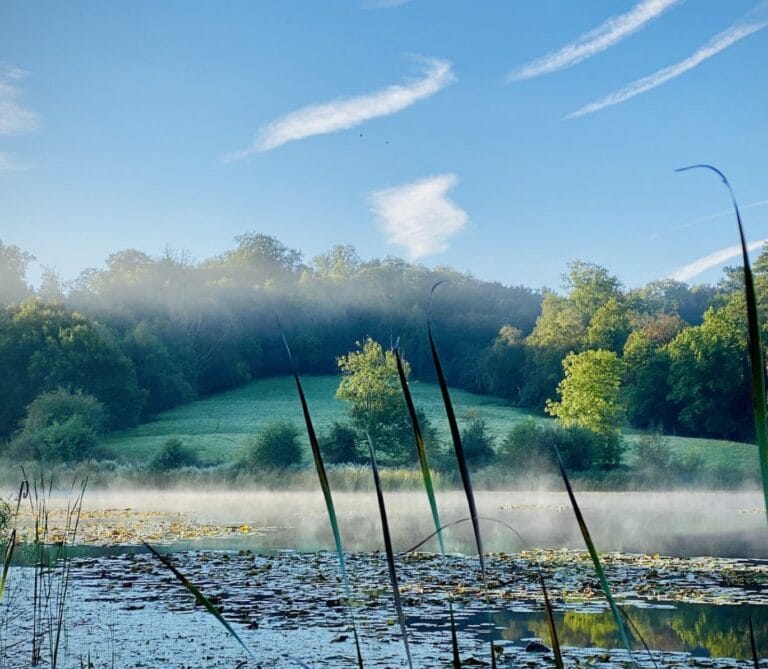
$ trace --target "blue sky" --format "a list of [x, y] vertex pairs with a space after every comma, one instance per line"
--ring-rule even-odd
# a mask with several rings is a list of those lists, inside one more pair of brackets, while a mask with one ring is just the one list
[[728, 174], [743, 208], [748, 237], [755, 241], [768, 238], [768, 85], [768, 8], [753, 1], [686, 0], [483, 2], [436, 0], [337, 0], [326, 2], [212, 2], [49, 3], [5, 0], [0, 11], [0, 239], [34, 253], [40, 265], [53, 266], [69, 279], [118, 249], [138, 248], [157, 255], [168, 245], [201, 260], [231, 247], [233, 236], [249, 230], [273, 235], [311, 257], [338, 243], [352, 243], [364, 258], [400, 255], [430, 266], [447, 265], [505, 283], [557, 287], [567, 262], [577, 258], [604, 264], [630, 288], [670, 274], [694, 282], [715, 281], [737, 237], [726, 192], [710, 173], [673, 174], [676, 167], [699, 162], [711, 162]]

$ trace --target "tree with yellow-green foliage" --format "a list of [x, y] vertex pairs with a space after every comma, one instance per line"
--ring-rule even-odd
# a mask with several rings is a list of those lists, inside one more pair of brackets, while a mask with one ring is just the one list
[[619, 435], [619, 428], [624, 416], [624, 407], [621, 400], [621, 382], [624, 364], [614, 352], [600, 349], [568, 354], [563, 361], [565, 376], [558, 385], [557, 392], [560, 397], [559, 403], [548, 399], [545, 410], [551, 415], [556, 417], [564, 427], [577, 426], [588, 429], [603, 438], [603, 448], [597, 459], [600, 465], [607, 467], [618, 464], [622, 451]]
[[[342, 377], [335, 397], [349, 402], [349, 415], [361, 441], [365, 440], [366, 433], [370, 435], [376, 447], [383, 455], [382, 461], [387, 464], [402, 464], [414, 460], [416, 455], [411, 426], [398, 376], [396, 357], [393, 351], [385, 351], [379, 343], [368, 337], [362, 342], [355, 342], [358, 349], [336, 359], [342, 373]], [[420, 422], [423, 434], [428, 444], [435, 434], [424, 415], [420, 413]], [[404, 371], [407, 379], [410, 373], [410, 365], [403, 359]]]

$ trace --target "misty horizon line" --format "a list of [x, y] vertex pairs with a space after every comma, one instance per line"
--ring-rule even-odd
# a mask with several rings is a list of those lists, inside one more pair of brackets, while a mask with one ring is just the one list
[[[350, 280], [358, 271], [386, 267], [424, 271], [442, 280], [446, 278], [468, 279], [482, 284], [497, 285], [506, 288], [521, 288], [542, 295], [548, 292], [562, 295], [565, 291], [566, 270], [572, 263], [583, 262], [613, 271], [602, 264], [576, 257], [567, 263], [560, 274], [561, 284], [556, 288], [546, 285], [535, 286], [519, 282], [506, 283], [499, 279], [480, 278], [470, 270], [462, 270], [445, 263], [432, 266], [394, 254], [364, 258], [359, 255], [355, 246], [350, 244], [334, 244], [326, 250], [306, 260], [304, 252], [287, 246], [274, 236], [248, 232], [233, 238], [234, 242], [251, 236], [269, 240], [294, 259], [291, 267], [281, 266], [266, 255], [262, 258], [265, 264], [272, 261], [275, 274], [292, 275], [299, 280], [304, 272], [321, 279]], [[248, 268], [248, 262], [238, 262], [235, 257], [240, 248], [237, 244], [219, 253], [198, 260], [186, 249], [168, 244], [160, 253], [153, 253], [131, 246], [109, 253], [100, 266], [86, 265], [72, 278], [65, 277], [55, 265], [38, 263], [35, 255], [13, 244], [4, 244], [0, 237], [0, 254], [6, 249], [18, 251], [25, 256], [27, 269], [34, 262], [39, 269], [35, 278], [29, 278], [25, 269], [24, 277], [27, 284], [38, 297], [46, 280], [54, 280], [59, 286], [64, 297], [83, 289], [79, 284], [94, 276], [107, 274], [126, 262], [133, 263], [134, 269], [163, 268], [184, 272], [191, 271], [211, 271], [228, 263], [233, 267]], [[697, 274], [685, 274], [684, 270], [724, 251], [720, 250], [668, 274], [635, 286], [629, 286], [620, 281], [622, 289], [629, 291], [668, 281], [694, 288], [699, 287], [716, 287], [718, 283], [709, 281], [695, 282], [691, 281]], [[343, 276], [333, 276], [322, 263], [337, 263], [349, 261], [348, 268], [352, 272]], [[755, 250], [760, 245], [768, 246], [768, 239], [751, 243], [750, 250]], [[722, 273], [732, 267], [724, 264]], [[255, 261], [251, 266], [254, 270], [259, 269]], [[269, 271], [267, 266], [261, 268], [265, 273]], [[726, 260], [734, 256], [732, 252]]]

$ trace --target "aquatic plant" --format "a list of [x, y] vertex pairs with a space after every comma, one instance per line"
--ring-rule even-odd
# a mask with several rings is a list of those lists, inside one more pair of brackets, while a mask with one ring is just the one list
[[[554, 615], [541, 566], [537, 564], [536, 566], [543, 597], [545, 613], [556, 669], [564, 669], [561, 647], [554, 619]], [[432, 538], [436, 536], [440, 537], [444, 529], [472, 520], [472, 517], [465, 517], [439, 527], [434, 532], [406, 551], [406, 553], [411, 553], [417, 550]], [[509, 530], [518, 537], [530, 551], [530, 546], [523, 536], [512, 526], [496, 518], [478, 516], [478, 520], [495, 523], [504, 527]]]
[[748, 248], [737, 201], [733, 189], [725, 175], [717, 168], [708, 164], [695, 164], [675, 170], [679, 172], [697, 169], [704, 169], [716, 173], [729, 192], [736, 219], [742, 256], [748, 337], [747, 342], [750, 363], [755, 434], [758, 447], [766, 516], [768, 521], [768, 408], [766, 404], [766, 396], [765, 367], [755, 291], [754, 280], [748, 254]]
[[[64, 526], [56, 535], [49, 526], [50, 502], [54, 481], [53, 476], [46, 477], [41, 469], [39, 475], [32, 478], [31, 491], [22, 483], [16, 509], [27, 491], [34, 523], [33, 543], [31, 547], [34, 567], [32, 606], [32, 633], [31, 666], [37, 666], [42, 662], [44, 649], [47, 645], [46, 659], [51, 669], [57, 669], [65, 624], [66, 606], [71, 579], [71, 561], [70, 548], [76, 544], [84, 496], [88, 481], [87, 476], [79, 481], [73, 480], [64, 514]], [[22, 469], [24, 480], [29, 481], [26, 472]]]
[[475, 540], [489, 621], [489, 635], [491, 664], [492, 668], [496, 669], [496, 655], [494, 645], [494, 629], [490, 614], [490, 605], [486, 573], [485, 560], [479, 524], [478, 512], [458, 424], [437, 348], [433, 336], [431, 324], [431, 305], [435, 290], [444, 282], [442, 281], [433, 285], [430, 294], [430, 305], [428, 310], [427, 327], [428, 338], [434, 366], [444, 405], [461, 480], [468, 506]]
[[312, 452], [313, 460], [326, 505], [326, 509], [333, 534], [339, 565], [341, 571], [356, 651], [356, 656], [359, 669], [364, 668], [357, 627], [351, 607], [351, 590], [333, 498], [317, 436], [301, 382], [286, 338], [278, 319], [281, 336], [286, 350], [299, 397]]
[[17, 525], [22, 499], [26, 499], [29, 494], [29, 484], [25, 477], [20, 484], [19, 491], [16, 502], [15, 512], [11, 515], [10, 510], [10, 505], [4, 502], [5, 505], [4, 512], [8, 511], [4, 529], [6, 532], [10, 526], [10, 533], [7, 538], [2, 567], [2, 573], [0, 576], [0, 602], [1, 604], [16, 544], [17, 536]]
[[195, 597], [195, 601], [201, 604], [219, 623], [228, 633], [232, 635], [249, 656], [255, 659], [255, 655], [233, 628], [215, 605], [172, 563], [168, 557], [162, 554], [150, 544], [146, 542], [142, 542], [145, 548], [164, 565], [191, 594]]
[[376, 492], [388, 568], [388, 573], [398, 620], [409, 667], [413, 669], [413, 665], [408, 640], [405, 618], [400, 593], [389, 526], [376, 457], [374, 445], [370, 435], [366, 435], [368, 443], [371, 466]]
[[[446, 553], [444, 540], [441, 529], [441, 524], [435, 496], [435, 492], [425, 444], [422, 435], [416, 410], [408, 383], [399, 348], [399, 339], [394, 351], [401, 388], [406, 404], [414, 435], [414, 439], [418, 455], [422, 477], [432, 516], [444, 565], [446, 561]], [[452, 661], [454, 669], [460, 669], [461, 664], [453, 605], [453, 597], [449, 595], [448, 601], [452, 650]]]
[[621, 615], [614, 599], [597, 551], [580, 508], [578, 504], [570, 481], [568, 477], [559, 452], [555, 446], [559, 469], [581, 533], [587, 548], [602, 589], [611, 609], [615, 623], [622, 641], [631, 658], [632, 654], [632, 648], [627, 630], [623, 623]]

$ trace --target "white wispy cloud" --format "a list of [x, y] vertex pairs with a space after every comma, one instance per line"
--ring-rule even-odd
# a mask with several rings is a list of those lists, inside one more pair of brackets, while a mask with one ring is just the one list
[[513, 81], [528, 79], [547, 74], [570, 67], [607, 49], [639, 30], [651, 21], [682, 0], [642, 0], [626, 13], [609, 18], [597, 27], [585, 33], [559, 49], [519, 67], [508, 74], [508, 80]]
[[394, 85], [360, 96], [341, 98], [330, 102], [304, 107], [278, 118], [262, 127], [254, 143], [248, 147], [225, 156], [225, 160], [237, 160], [276, 148], [288, 142], [351, 128], [369, 120], [397, 113], [423, 99], [430, 97], [455, 80], [450, 62], [438, 59], [420, 59], [423, 65], [423, 77], [404, 84]]
[[[723, 264], [731, 259], [741, 255], [742, 251], [740, 245], [725, 247], [681, 267], [674, 271], [669, 277], [678, 281], [686, 282], [708, 270]], [[761, 248], [768, 242], [768, 238], [763, 240], [752, 242], [747, 245], [748, 250], [751, 251]]]
[[748, 36], [765, 28], [768, 24], [768, 20], [763, 19], [739, 23], [718, 34], [687, 58], [677, 63], [659, 70], [652, 74], [637, 80], [599, 100], [588, 104], [565, 117], [569, 119], [583, 116], [623, 102], [640, 94], [655, 88], [687, 72], [713, 56]]
[[458, 183], [458, 177], [454, 174], [443, 174], [429, 177], [410, 183], [373, 192], [370, 196], [371, 207], [391, 243], [405, 248], [409, 261], [444, 251], [448, 248], [448, 240], [466, 226], [468, 214], [447, 197], [447, 192]]
[[21, 101], [22, 91], [18, 83], [28, 74], [24, 71], [14, 67], [0, 67], [0, 135], [19, 135], [37, 130], [39, 126], [39, 118], [37, 114], [23, 105]]
[[[40, 125], [39, 116], [21, 102], [22, 90], [19, 83], [27, 76], [27, 72], [17, 67], [0, 64], [0, 136], [9, 136], [20, 135], [36, 131]], [[30, 166], [17, 162], [8, 152], [0, 151], [0, 173], [30, 169]]]

